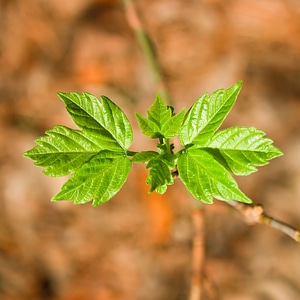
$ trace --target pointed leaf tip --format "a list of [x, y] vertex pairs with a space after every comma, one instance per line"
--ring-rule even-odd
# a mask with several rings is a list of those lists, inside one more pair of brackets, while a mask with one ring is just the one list
[[213, 198], [226, 201], [234, 200], [247, 203], [253, 202], [238, 188], [238, 186], [236, 182], [225, 168], [214, 159], [213, 156], [208, 153], [204, 150], [198, 149], [189, 149], [181, 154], [178, 159], [178, 170], [180, 178], [189, 191], [196, 199], [209, 204], [213, 203]]
[[194, 144], [203, 144], [209, 139], [220, 126], [232, 108], [236, 100], [241, 88], [242, 82], [239, 82], [226, 90], [222, 89], [215, 91], [211, 95], [205, 94], [198, 99], [191, 107], [186, 114], [179, 134], [180, 140], [183, 145]]
[[86, 163], [77, 171], [74, 174], [63, 186], [60, 192], [53, 197], [51, 201], [56, 201], [69, 200], [74, 201], [75, 204], [83, 204], [93, 200], [93, 206], [97, 206], [111, 199], [122, 187], [126, 180], [131, 167], [131, 163], [129, 159], [123, 155], [117, 155], [104, 151], [93, 157], [90, 161]]
[[175, 114], [173, 107], [165, 105], [165, 104], [159, 95], [157, 95], [155, 100], [147, 112], [147, 118], [142, 116], [138, 113], [134, 113], [137, 119], [140, 127], [144, 135], [151, 138], [164, 138], [169, 139], [175, 137], [178, 133], [184, 117], [184, 108], [179, 114]]
[[73, 200], [77, 204], [88, 202], [93, 199], [93, 205], [98, 205], [109, 200], [112, 196], [116, 194], [126, 180], [131, 164], [127, 156], [127, 149], [131, 145], [133, 138], [132, 128], [126, 116], [122, 110], [107, 97], [102, 96], [100, 102], [94, 95], [87, 93], [77, 93], [73, 92], [69, 93], [57, 92], [58, 97], [65, 103], [67, 111], [80, 130], [76, 130], [63, 126], [56, 126], [52, 129], [46, 131], [46, 136], [36, 139], [37, 146], [28, 151], [24, 152], [24, 156], [35, 161], [35, 165], [45, 168], [44, 173], [47, 175], [56, 177], [70, 174], [74, 174], [63, 186], [61, 191], [51, 199], [52, 201], [69, 200]]
[[231, 172], [237, 175], [241, 175], [245, 176], [257, 171], [256, 167], [268, 164], [271, 159], [281, 156], [283, 153], [273, 145], [273, 141], [268, 138], [264, 138], [265, 132], [252, 127], [231, 127], [217, 132], [205, 146], [205, 150], [210, 153], [224, 166]]

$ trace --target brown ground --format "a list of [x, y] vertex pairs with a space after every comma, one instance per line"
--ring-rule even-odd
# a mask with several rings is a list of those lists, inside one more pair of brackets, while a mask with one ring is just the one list
[[[21, 156], [22, 152], [32, 147], [34, 139], [56, 124], [73, 125], [56, 95], [56, 91], [88, 91], [97, 95], [105, 94], [124, 109], [133, 123], [135, 134], [134, 151], [154, 147], [140, 135], [133, 114], [134, 110], [144, 114], [157, 92], [134, 36], [127, 25], [120, 1], [90, 0], [83, 1], [1, 0], [0, 5], [0, 284], [0, 300], [43, 299], [68, 300], [186, 300], [189, 288], [192, 232], [190, 214], [191, 200], [178, 181], [164, 196], [148, 195], [142, 166], [134, 166], [129, 179], [120, 193], [109, 202], [96, 208], [90, 205], [74, 206], [71, 202], [51, 203], [50, 199], [60, 188], [65, 179], [48, 178], [28, 160]], [[240, 0], [151, 0], [135, 0], [143, 23], [153, 39], [176, 110], [190, 106], [202, 93], [231, 85], [239, 80], [243, 80], [244, 85], [237, 103], [226, 122], [226, 126], [241, 125], [254, 126], [264, 130], [286, 154], [250, 177], [238, 179], [241, 189], [257, 203], [262, 203], [269, 214], [300, 229], [300, 131], [300, 2], [296, 0], [268, 0], [262, 1]], [[262, 225], [246, 226], [239, 214], [222, 202], [216, 202], [214, 206], [205, 206], [205, 248], [206, 258], [204, 268], [206, 283], [204, 299], [241, 300], [300, 300], [300, 246], [280, 232]]]

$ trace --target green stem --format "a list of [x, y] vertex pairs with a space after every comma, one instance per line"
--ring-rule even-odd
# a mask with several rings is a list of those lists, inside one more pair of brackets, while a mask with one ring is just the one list
[[171, 105], [171, 101], [166, 87], [165, 86], [160, 66], [158, 62], [157, 55], [156, 57], [154, 46], [149, 36], [144, 29], [139, 19], [134, 6], [132, 0], [123, 0], [123, 2], [128, 22], [135, 34], [140, 46], [143, 53], [146, 59], [154, 81], [158, 87], [159, 92], [165, 102]]
[[134, 156], [137, 152], [138, 154], [138, 152], [127, 150], [127, 154], [126, 152], [127, 156]]
[[170, 145], [170, 140], [169, 139], [165, 139], [165, 143], [167, 150], [168, 154], [172, 154], [172, 151]]

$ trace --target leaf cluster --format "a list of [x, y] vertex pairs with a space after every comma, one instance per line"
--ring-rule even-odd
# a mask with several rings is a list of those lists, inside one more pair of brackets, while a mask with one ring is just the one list
[[[187, 112], [183, 109], [177, 115], [172, 107], [166, 105], [158, 95], [147, 112], [147, 118], [136, 112], [135, 115], [143, 134], [152, 139], [158, 139], [157, 151], [148, 151], [136, 152], [129, 150], [133, 140], [133, 132], [129, 120], [121, 109], [107, 97], [101, 96], [100, 101], [94, 96], [88, 93], [58, 93], [59, 98], [64, 102], [67, 111], [79, 129], [72, 129], [65, 126], [57, 126], [47, 131], [45, 135], [35, 140], [37, 146], [23, 154], [34, 161], [36, 166], [43, 167], [46, 175], [55, 177], [72, 174], [71, 178], [64, 184], [60, 192], [52, 198], [53, 201], [72, 200], [77, 204], [93, 201], [94, 207], [111, 199], [121, 189], [127, 178], [133, 163], [145, 163], [149, 171], [146, 183], [150, 185], [150, 192], [164, 193], [169, 185], [173, 185], [175, 177], [179, 177], [190, 193], [198, 200], [208, 203], [213, 203], [213, 198], [220, 200], [233, 200], [250, 203], [251, 201], [239, 188], [231, 174], [245, 176], [257, 171], [257, 167], [268, 164], [269, 160], [282, 155], [281, 151], [273, 145], [273, 141], [265, 137], [265, 132], [252, 127], [235, 127], [219, 130], [221, 125], [233, 106], [241, 89], [241, 81], [227, 89], [221, 89], [214, 92], [210, 95], [204, 94], [193, 104]], [[183, 148], [176, 152], [170, 140], [178, 136]]]

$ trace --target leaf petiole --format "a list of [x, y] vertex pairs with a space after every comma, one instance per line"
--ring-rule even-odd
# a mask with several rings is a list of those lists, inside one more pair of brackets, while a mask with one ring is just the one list
[[139, 152], [127, 150], [126, 155], [129, 156], [133, 156], [138, 153], [139, 153]]

